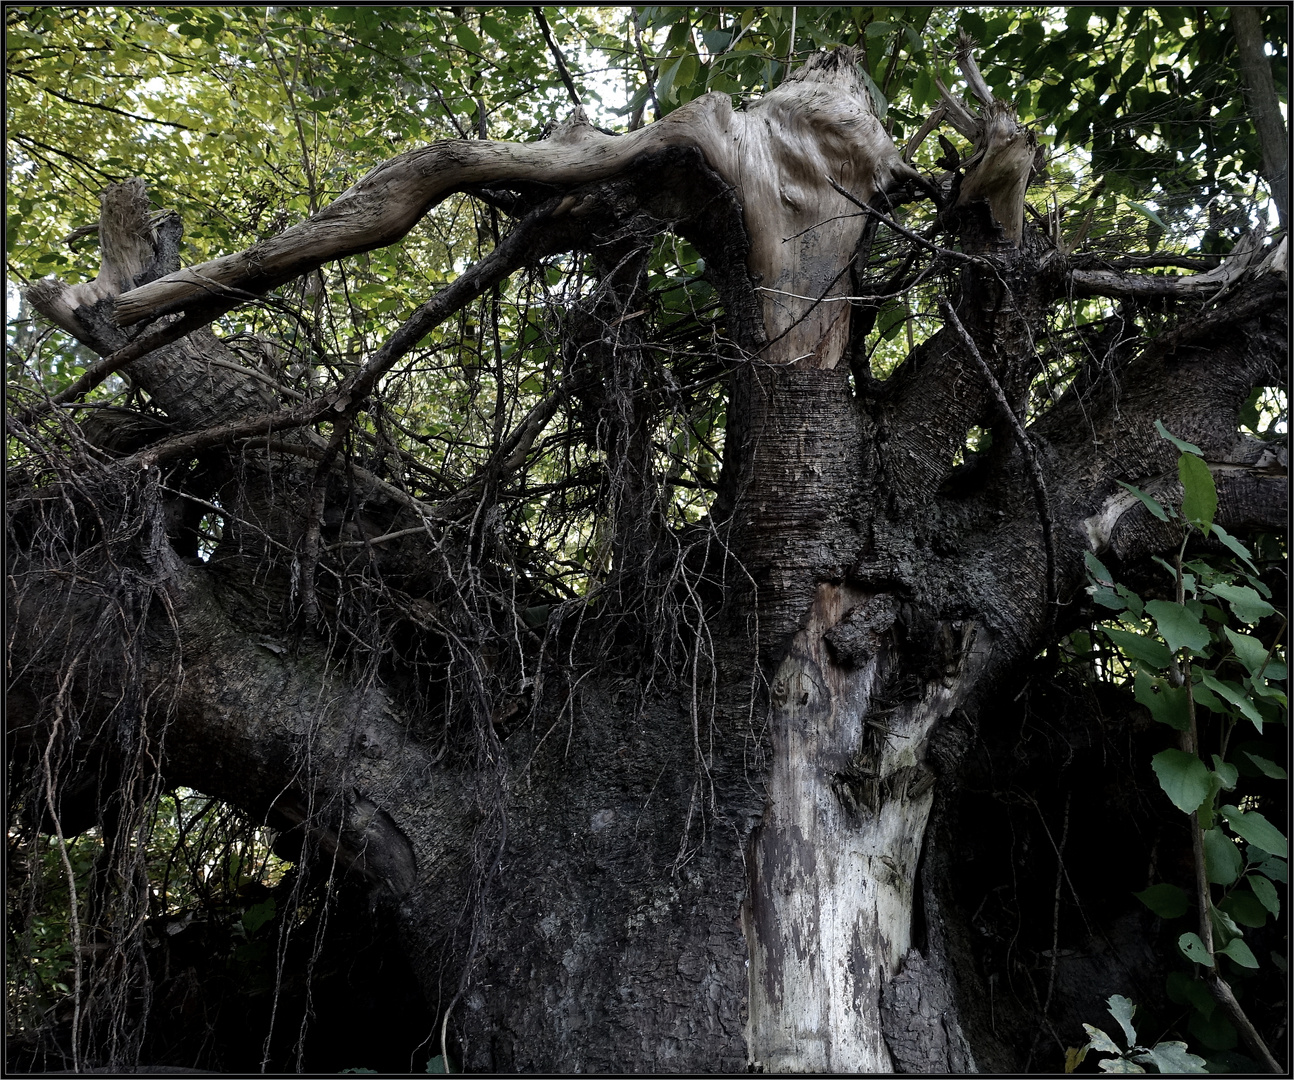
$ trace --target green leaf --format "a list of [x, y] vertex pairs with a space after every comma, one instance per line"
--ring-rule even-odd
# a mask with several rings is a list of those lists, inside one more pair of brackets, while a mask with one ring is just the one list
[[1228, 956], [1242, 967], [1256, 969], [1260, 966], [1249, 946], [1240, 938], [1234, 938], [1218, 951]]
[[1247, 718], [1253, 722], [1258, 731], [1262, 732], [1263, 719], [1253, 702], [1241, 687], [1228, 680], [1220, 680], [1204, 672], [1201, 676], [1201, 683], [1234, 706]]
[[1116, 612], [1126, 610], [1128, 606], [1127, 602], [1114, 590], [1100, 585], [1091, 585], [1086, 588], [1096, 604]]
[[683, 59], [681, 56], [666, 64], [656, 85], [656, 96], [658, 101], [665, 102], [672, 100], [672, 93], [673, 83]]
[[1172, 687], [1164, 677], [1154, 678], [1139, 669], [1134, 676], [1134, 695], [1137, 702], [1147, 707], [1155, 720], [1180, 731], [1188, 730], [1189, 724], [1187, 692], [1185, 687]]
[[1186, 957], [1196, 963], [1208, 967], [1212, 967], [1212, 959], [1200, 938], [1193, 932], [1188, 932], [1180, 936], [1178, 943], [1179, 948]]
[[1244, 750], [1246, 758], [1265, 775], [1272, 778], [1283, 780], [1288, 778], [1288, 774], [1284, 768], [1266, 758]]
[[[872, 99], [874, 112], [879, 119], [884, 120], [887, 114], [888, 103], [882, 92], [865, 69], [859, 67], [858, 72]], [[868, 31], [873, 26], [879, 24], [869, 24]]]
[[1286, 662], [1274, 657], [1267, 662], [1264, 672], [1264, 679], [1269, 682], [1285, 682], [1288, 676], [1288, 671]]
[[1210, 919], [1213, 925], [1213, 936], [1215, 953], [1228, 942], [1234, 938], [1243, 936], [1239, 927], [1229, 914], [1210, 903], [1209, 908]]
[[1186, 913], [1190, 905], [1189, 899], [1184, 891], [1177, 886], [1167, 883], [1160, 883], [1133, 894], [1160, 918], [1176, 918]]
[[1167, 511], [1157, 499], [1138, 488], [1122, 480], [1116, 481], [1137, 497], [1159, 521], [1168, 521]]
[[1113, 575], [1097, 557], [1089, 551], [1085, 551], [1084, 556], [1085, 565], [1091, 579], [1101, 584], [1113, 586], [1114, 582]]
[[1181, 1004], [1189, 1004], [1206, 1018], [1211, 1016], [1217, 1005], [1216, 1000], [1203, 982], [1186, 972], [1174, 971], [1167, 976], [1167, 992], [1171, 1001]]
[[1210, 632], [1184, 605], [1169, 601], [1157, 600], [1145, 603], [1145, 611], [1153, 617], [1161, 634], [1173, 652], [1185, 647], [1197, 652], [1204, 649], [1210, 641]]
[[1270, 855], [1262, 850], [1251, 848], [1247, 854], [1249, 863], [1261, 873], [1273, 881], [1288, 884], [1288, 873], [1286, 861], [1278, 857]]
[[1215, 522], [1211, 527], [1213, 534], [1230, 550], [1239, 557], [1254, 574], [1258, 572], [1252, 561], [1252, 555], [1248, 548], [1241, 542], [1233, 537]]
[[1116, 584], [1115, 589], [1118, 596], [1124, 600], [1128, 609], [1137, 617], [1141, 617], [1144, 611], [1144, 605], [1140, 597], [1122, 584]]
[[1131, 1000], [1121, 995], [1111, 995], [1107, 1002], [1108, 1010], [1120, 1025], [1124, 1033], [1129, 1047], [1136, 1045], [1136, 1033], [1132, 1018], [1135, 1008]]
[[[1129, 204], [1133, 209], [1153, 223], [1161, 230], [1167, 231], [1167, 227], [1157, 213], [1146, 206], [1140, 203], [1129, 201]], [[1164, 433], [1161, 421], [1155, 421], [1161, 432], [1168, 438], [1172, 438]], [[1174, 439], [1175, 442], [1179, 441]]]
[[1194, 675], [1192, 685], [1192, 692], [1197, 709], [1202, 707], [1219, 715], [1230, 716], [1231, 712], [1227, 705], [1223, 702], [1210, 690], [1204, 685], [1200, 676]]
[[1224, 631], [1237, 657], [1246, 668], [1251, 676], [1256, 676], [1266, 663], [1268, 655], [1267, 647], [1259, 640], [1250, 635], [1236, 632], [1229, 627], [1224, 627]]
[[1169, 748], [1155, 755], [1151, 762], [1162, 788], [1174, 805], [1187, 814], [1194, 812], [1209, 795], [1209, 771], [1203, 762], [1196, 756], [1174, 748]]
[[1173, 443], [1180, 452], [1203, 456], [1203, 451], [1194, 444], [1178, 438], [1169, 433], [1161, 421], [1157, 419], [1154, 424], [1161, 437]]
[[1191, 1016], [1187, 1029], [1198, 1041], [1211, 1050], [1228, 1050], [1237, 1045], [1238, 1038], [1234, 1027], [1221, 1010], [1216, 1010], [1209, 1018], [1197, 1013]]
[[276, 902], [273, 896], [249, 908], [243, 915], [241, 921], [244, 928], [249, 934], [254, 932], [273, 919], [276, 913]]
[[1192, 453], [1184, 453], [1179, 458], [1178, 465], [1179, 475], [1184, 491], [1182, 506], [1182, 515], [1204, 533], [1208, 534], [1217, 509], [1217, 496], [1215, 484], [1209, 468], [1201, 458]]
[[1269, 913], [1278, 917], [1280, 912], [1280, 905], [1278, 896], [1274, 885], [1268, 878], [1259, 874], [1251, 874], [1247, 880], [1256, 898]]
[[1217, 906], [1239, 925], [1251, 927], [1261, 927], [1266, 923], [1268, 911], [1252, 891], [1238, 889], [1233, 891]]
[[1167, 1041], [1158, 1043], [1146, 1053], [1161, 1074], [1207, 1073], [1205, 1059], [1188, 1052], [1186, 1043], [1178, 1041]]
[[466, 51], [477, 53], [482, 52], [482, 42], [475, 32], [464, 21], [455, 25], [453, 31], [458, 42]]
[[1235, 765], [1223, 761], [1217, 754], [1213, 754], [1212, 759], [1214, 766], [1214, 775], [1218, 777], [1223, 790], [1234, 790], [1239, 776], [1239, 771]]
[[1120, 651], [1133, 658], [1143, 661], [1153, 668], [1160, 669], [1167, 668], [1171, 661], [1171, 654], [1164, 644], [1154, 639], [1128, 631], [1102, 626], [1102, 631]]
[[1242, 858], [1238, 847], [1221, 828], [1212, 828], [1203, 832], [1202, 841], [1205, 856], [1206, 876], [1210, 882], [1224, 886], [1229, 885], [1236, 881], [1240, 874], [1242, 866]]
[[1283, 859], [1288, 857], [1288, 843], [1286, 837], [1258, 811], [1243, 812], [1233, 805], [1221, 807], [1221, 813], [1235, 833], [1247, 842], [1264, 851]]
[[1089, 1037], [1089, 1047], [1103, 1053], [1121, 1054], [1122, 1050], [1104, 1031], [1091, 1025], [1084, 1023], [1083, 1026]]
[[[1171, 580], [1176, 583], [1178, 576], [1177, 568], [1158, 555], [1152, 556], [1152, 560], [1163, 568]], [[1193, 574], [1183, 571], [1181, 575], [1184, 592], [1189, 595], [1195, 591], [1196, 579]]]
[[1255, 386], [1239, 410], [1238, 419], [1241, 426], [1249, 428], [1255, 435], [1260, 434], [1260, 415], [1257, 405], [1259, 400], [1262, 396], [1264, 388], [1260, 386]]
[[1244, 623], [1255, 623], [1267, 616], [1275, 613], [1275, 609], [1259, 596], [1257, 592], [1248, 586], [1239, 586], [1220, 583], [1206, 586], [1206, 590], [1228, 602], [1237, 618]]

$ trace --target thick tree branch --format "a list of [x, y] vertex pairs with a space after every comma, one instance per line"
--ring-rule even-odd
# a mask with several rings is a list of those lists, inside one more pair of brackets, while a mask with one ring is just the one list
[[[674, 147], [694, 147], [735, 192], [752, 224], [749, 270], [781, 293], [765, 296], [764, 313], [768, 338], [780, 340], [779, 353], [826, 366], [836, 363], [846, 331], [838, 312], [806, 311], [802, 302], [785, 300], [789, 295], [818, 295], [842, 270], [841, 249], [853, 245], [844, 233], [857, 227], [837, 219], [827, 176], [864, 201], [899, 181], [920, 181], [919, 174], [903, 161], [874, 114], [870, 99], [859, 83], [850, 51], [818, 54], [763, 99], [739, 113], [725, 94], [707, 94], [646, 128], [615, 138], [598, 133], [578, 114], [551, 138], [534, 144], [506, 144], [481, 141], [441, 142], [400, 156], [376, 168], [333, 203], [303, 223], [244, 252], [193, 267], [120, 297], [116, 309], [123, 326], [185, 308], [197, 299], [263, 291], [337, 258], [394, 242], [450, 192], [489, 183], [536, 182], [564, 187], [600, 181], [624, 172], [644, 154]], [[800, 266], [789, 279], [782, 240], [812, 227], [818, 231], [801, 244]], [[802, 106], [807, 96], [816, 103], [811, 121]]]
[[1046, 486], [1037, 452], [1019, 417], [1015, 413], [1001, 387], [950, 303], [942, 295], [937, 302], [947, 325], [951, 326], [963, 349], [970, 358], [987, 384], [1002, 418], [1009, 426], [1019, 449], [1029, 478], [1042, 531], [1042, 539], [1046, 561], [1045, 601], [1047, 613], [1044, 621], [1049, 627], [1054, 619], [1057, 594], [1057, 560], [1053, 519]]
[[1246, 100], [1259, 136], [1262, 151], [1263, 173], [1268, 182], [1277, 209], [1280, 226], [1288, 229], [1289, 213], [1289, 156], [1288, 135], [1266, 53], [1261, 28], [1262, 8], [1250, 6], [1232, 6], [1231, 11], [1231, 28], [1236, 40]]
[[131, 461], [142, 468], [200, 449], [245, 438], [296, 429], [329, 418], [339, 421], [359, 408], [373, 390], [377, 382], [430, 331], [529, 260], [551, 253], [551, 245], [564, 236], [568, 222], [563, 219], [573, 199], [552, 199], [532, 212], [488, 255], [408, 317], [356, 374], [324, 395], [285, 410], [239, 419], [158, 443], [137, 454]]
[[372, 170], [333, 203], [299, 225], [241, 252], [187, 269], [118, 298], [117, 319], [124, 326], [183, 308], [197, 298], [227, 295], [231, 290], [259, 293], [341, 257], [393, 243], [407, 233], [425, 212], [456, 190], [475, 185], [529, 180], [561, 186], [602, 180], [624, 169], [638, 155], [669, 146], [711, 143], [732, 112], [729, 103], [719, 95], [710, 95], [654, 125], [618, 138], [601, 135], [579, 115], [550, 138], [530, 145], [483, 141], [443, 141], [398, 156]]
[[1205, 272], [1186, 276], [1137, 274], [1108, 269], [1070, 269], [1068, 277], [1078, 295], [1138, 298], [1183, 298], [1215, 295], [1224, 288], [1237, 282], [1246, 275], [1261, 276], [1270, 271], [1280, 274], [1285, 270], [1285, 252], [1284, 241], [1274, 247], [1262, 248], [1259, 234], [1247, 232], [1219, 265]]

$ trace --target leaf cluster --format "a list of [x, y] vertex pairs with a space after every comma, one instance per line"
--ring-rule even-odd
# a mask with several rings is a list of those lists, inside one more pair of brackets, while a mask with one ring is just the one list
[[[1100, 633], [1114, 646], [1137, 699], [1156, 721], [1181, 734], [1179, 745], [1160, 750], [1151, 763], [1161, 790], [1198, 832], [1202, 863], [1197, 874], [1209, 894], [1192, 899], [1193, 888], [1162, 880], [1135, 895], [1164, 920], [1182, 918], [1198, 904], [1209, 920], [1212, 948], [1194, 931], [1181, 932], [1177, 948], [1194, 969], [1242, 978], [1262, 963], [1245, 936], [1280, 916], [1279, 888], [1287, 886], [1288, 838], [1267, 815], [1281, 804], [1253, 791], [1272, 781], [1288, 781], [1282, 761], [1288, 708], [1283, 637], [1287, 617], [1277, 610], [1251, 549], [1216, 524], [1217, 495], [1211, 473], [1195, 445], [1172, 436], [1157, 420], [1158, 433], [1179, 449], [1180, 505], [1171, 507], [1132, 485], [1124, 484], [1160, 520], [1181, 522], [1186, 536], [1174, 564], [1156, 558], [1172, 584], [1175, 599], [1145, 599], [1116, 579], [1098, 557], [1087, 552], [1088, 591], [1096, 605], [1121, 614], [1101, 624]], [[1229, 1050], [1236, 1042], [1236, 1031], [1201, 980], [1177, 971], [1169, 979], [1169, 998], [1192, 1008], [1190, 1031], [1212, 1050]], [[1184, 561], [1186, 541], [1211, 536], [1225, 556], [1207, 555]], [[1269, 961], [1284, 970], [1284, 954], [1272, 951]], [[1102, 1062], [1102, 1068], [1127, 1071], [1126, 1054], [1117, 1068]]]

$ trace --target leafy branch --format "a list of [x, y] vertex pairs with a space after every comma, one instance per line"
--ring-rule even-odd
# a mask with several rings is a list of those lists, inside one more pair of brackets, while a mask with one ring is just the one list
[[[1095, 554], [1087, 553], [1088, 590], [1096, 604], [1119, 613], [1119, 624], [1101, 626], [1132, 672], [1135, 698], [1159, 721], [1179, 732], [1178, 746], [1157, 752], [1151, 763], [1163, 793], [1190, 821], [1197, 930], [1181, 933], [1177, 946], [1199, 977], [1170, 979], [1169, 996], [1192, 1006], [1200, 1019], [1194, 1030], [1217, 1029], [1217, 1006], [1253, 1055], [1269, 1071], [1280, 1072], [1278, 1063], [1238, 1002], [1225, 967], [1253, 970], [1261, 966], [1241, 927], [1259, 928], [1281, 911], [1275, 883], [1286, 884], [1287, 838], [1259, 811], [1256, 796], [1237, 794], [1222, 804], [1223, 793], [1238, 792], [1242, 772], [1284, 781], [1285, 770], [1251, 746], [1233, 746], [1236, 729], [1250, 724], [1261, 737], [1265, 725], [1285, 723], [1287, 668], [1276, 652], [1285, 629], [1249, 548], [1216, 524], [1217, 492], [1200, 447], [1174, 436], [1157, 420], [1156, 430], [1179, 450], [1178, 473], [1183, 493], [1180, 508], [1172, 508], [1130, 484], [1123, 483], [1158, 520], [1183, 524], [1183, 537], [1172, 563], [1156, 558], [1172, 578], [1174, 598], [1145, 600], [1115, 578]], [[1136, 894], [1155, 913], [1165, 919], [1185, 916], [1192, 903], [1180, 886], [1164, 882]], [[1088, 1047], [1121, 1054], [1100, 1064], [1107, 1071], [1142, 1071], [1138, 1054], [1121, 1050], [1091, 1026]], [[1217, 539], [1230, 554], [1227, 562], [1203, 559], [1183, 562], [1192, 536]], [[1111, 1010], [1134, 1040], [1125, 998], [1110, 998]], [[1204, 752], [1200, 710], [1212, 715], [1210, 753]], [[1262, 630], [1275, 630], [1265, 644]], [[1215, 902], [1214, 887], [1224, 894]]]

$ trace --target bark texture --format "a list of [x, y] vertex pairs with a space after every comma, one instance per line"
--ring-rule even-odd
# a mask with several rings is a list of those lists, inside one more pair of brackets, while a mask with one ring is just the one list
[[[1236, 411], [1254, 386], [1279, 383], [1287, 338], [1283, 265], [1254, 243], [1216, 270], [1177, 283], [1073, 265], [1024, 224], [1023, 194], [1037, 166], [1032, 138], [988, 91], [965, 46], [958, 57], [978, 104], [945, 106], [976, 150], [944, 189], [914, 172], [883, 132], [846, 49], [814, 58], [767, 97], [741, 110], [714, 93], [629, 136], [605, 137], [577, 116], [542, 143], [440, 142], [381, 164], [323, 212], [248, 251], [178, 271], [178, 220], [150, 218], [139, 181], [104, 195], [104, 272], [86, 287], [44, 282], [28, 295], [38, 310], [103, 356], [129, 346], [140, 322], [217, 312], [340, 257], [394, 242], [452, 190], [514, 191], [518, 229], [452, 292], [433, 299], [348, 383], [289, 407], [205, 329], [134, 360], [123, 371], [168, 417], [171, 437], [107, 448], [132, 457], [102, 473], [141, 508], [142, 541], [122, 540], [145, 613], [131, 684], [149, 688], [131, 720], [148, 732], [165, 777], [242, 805], [361, 880], [396, 921], [448, 1050], [473, 1071], [962, 1071], [1021, 1067], [989, 1004], [957, 875], [959, 785], [992, 769], [974, 760], [1014, 678], [1080, 611], [1085, 552], [1114, 552], [1125, 566], [1179, 544], [1180, 534], [1151, 518], [1118, 481], [1165, 493], [1175, 484], [1175, 451], [1154, 432], [1154, 419], [1200, 446], [1219, 484], [1219, 522], [1238, 529], [1284, 527], [1285, 460], [1277, 449], [1237, 436]], [[338, 457], [338, 430], [372, 399], [402, 349], [522, 264], [571, 247], [593, 252], [608, 289], [570, 318], [569, 370], [460, 490], [435, 506]], [[724, 468], [712, 517], [674, 534], [653, 520], [646, 345], [632, 325], [642, 288], [640, 238], [669, 229], [694, 240], [725, 303], [732, 341]], [[593, 603], [555, 602], [529, 620], [488, 591], [488, 539], [458, 528], [526, 458], [568, 394], [595, 404], [617, 476], [611, 585]], [[18, 678], [9, 702], [33, 731], [77, 699], [88, 731], [118, 715], [95, 698], [91, 664], [71, 679], [64, 658], [94, 650], [117, 587], [102, 559], [67, 576], [55, 547], [19, 543], [10, 559], [11, 615], [31, 631], [10, 645]], [[883, 199], [935, 194], [958, 251], [925, 243], [949, 318], [884, 382], [857, 358], [869, 315], [848, 301]], [[1139, 289], [1192, 295], [1230, 286], [1231, 304], [1180, 319], [1172, 332], [1078, 371], [1071, 391], [1023, 428], [1049, 307], [1073, 290], [1134, 297]], [[432, 689], [358, 659], [288, 615], [331, 540], [343, 551], [349, 536], [364, 554], [327, 564], [340, 582], [379, 574], [373, 610], [455, 675]], [[193, 461], [230, 524], [215, 558], [200, 564], [160, 470]], [[10, 526], [15, 538], [71, 533], [81, 554], [98, 550], [73, 476], [55, 498], [33, 488]], [[992, 429], [992, 449], [957, 464], [971, 427]], [[323, 416], [335, 421], [331, 442], [311, 428]]]

